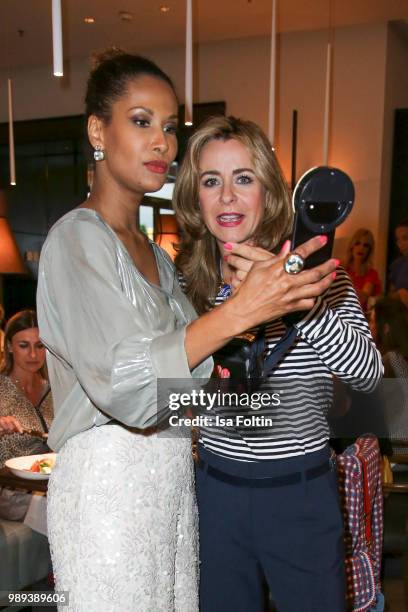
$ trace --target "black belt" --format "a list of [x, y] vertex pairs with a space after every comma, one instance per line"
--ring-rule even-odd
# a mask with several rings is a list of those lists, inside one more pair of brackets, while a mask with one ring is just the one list
[[[275, 477], [244, 477], [228, 474], [210, 465], [200, 458], [197, 464], [199, 468], [207, 472], [207, 474], [221, 481], [239, 486], [255, 487], [255, 488], [284, 486], [299, 483], [302, 479], [302, 472], [296, 472]], [[323, 463], [315, 467], [306, 470], [304, 473], [306, 480], [312, 480], [328, 472], [331, 468], [331, 463], [329, 458]]]

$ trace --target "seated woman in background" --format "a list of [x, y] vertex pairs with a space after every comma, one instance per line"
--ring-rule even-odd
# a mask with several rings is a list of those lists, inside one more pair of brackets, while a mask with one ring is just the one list
[[378, 300], [370, 313], [370, 328], [374, 339], [382, 355], [384, 366], [384, 379], [381, 386], [384, 405], [385, 418], [393, 454], [400, 452], [407, 453], [408, 439], [408, 313], [402, 302], [397, 299], [387, 297]]
[[352, 280], [364, 312], [367, 313], [369, 298], [381, 295], [381, 282], [378, 273], [372, 266], [375, 244], [374, 237], [371, 231], [365, 228], [360, 228], [355, 232], [350, 241], [347, 252], [347, 257], [345, 263], [345, 268]]
[[[45, 348], [40, 340], [36, 313], [31, 310], [24, 310], [11, 317], [7, 323], [5, 331], [5, 348], [0, 377], [0, 468], [4, 465], [5, 461], [13, 457], [22, 456], [44, 452], [47, 448], [41, 433], [46, 434], [53, 418], [53, 411], [51, 394], [45, 370]], [[30, 431], [36, 432], [31, 436]]]

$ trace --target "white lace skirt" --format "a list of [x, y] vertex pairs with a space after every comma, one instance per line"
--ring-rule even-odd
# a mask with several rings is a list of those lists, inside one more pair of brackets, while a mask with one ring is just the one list
[[198, 585], [197, 516], [195, 501], [191, 441], [184, 438], [166, 438], [161, 434], [143, 435], [133, 433], [118, 425], [107, 425], [93, 428], [68, 440], [59, 453], [56, 466], [50, 479], [48, 497], [48, 530], [57, 591], [69, 591], [69, 606], [59, 608], [63, 612], [198, 612]]

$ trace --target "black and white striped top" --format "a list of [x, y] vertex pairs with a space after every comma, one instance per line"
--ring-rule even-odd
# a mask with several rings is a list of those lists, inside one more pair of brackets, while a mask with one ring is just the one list
[[[238, 426], [227, 420], [237, 408], [229, 407], [216, 408], [215, 412], [224, 418], [223, 426], [217, 426], [216, 418], [210, 426], [200, 428], [200, 439], [207, 449], [222, 456], [247, 461], [268, 460], [295, 456], [313, 452], [323, 448], [327, 443], [329, 432], [326, 415], [332, 401], [332, 374], [347, 383], [354, 389], [366, 392], [373, 390], [381, 377], [383, 368], [380, 354], [373, 342], [367, 322], [350, 279], [341, 267], [332, 285], [323, 297], [318, 299], [312, 311], [296, 325], [298, 335], [294, 343], [262, 385], [260, 392], [279, 395], [280, 405], [271, 405], [258, 409], [255, 414], [266, 419], [258, 419], [258, 425]], [[279, 319], [267, 324], [265, 332], [265, 356], [271, 352], [286, 330], [283, 320]], [[217, 306], [227, 298], [229, 293], [224, 287], [214, 301]], [[243, 414], [245, 410], [239, 407], [239, 413]]]

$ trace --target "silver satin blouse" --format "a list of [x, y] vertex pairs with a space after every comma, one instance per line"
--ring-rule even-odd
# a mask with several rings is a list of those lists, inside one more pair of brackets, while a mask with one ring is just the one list
[[160, 277], [160, 287], [153, 285], [139, 272], [124, 245], [98, 213], [90, 209], [78, 208], [69, 212], [53, 226], [42, 249], [39, 271], [37, 302], [40, 336], [47, 349], [47, 362], [54, 403], [54, 419], [49, 436], [49, 445], [57, 451], [69, 437], [92, 427], [104, 424], [113, 419], [132, 427], [143, 429], [157, 424], [157, 415], [167, 411], [166, 403], [157, 406], [157, 379], [207, 379], [213, 366], [211, 357], [190, 372], [184, 346], [185, 326], [197, 316], [178, 284], [173, 264], [167, 254], [152, 242]]

